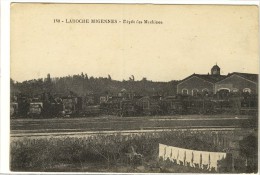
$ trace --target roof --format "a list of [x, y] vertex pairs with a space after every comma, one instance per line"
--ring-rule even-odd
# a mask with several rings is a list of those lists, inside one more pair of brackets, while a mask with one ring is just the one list
[[198, 77], [207, 81], [214, 83], [223, 79], [227, 76], [223, 75], [218, 75], [204, 74], [197, 74]]
[[194, 77], [194, 76], [209, 82], [214, 83], [215, 83], [224, 79], [233, 75], [237, 75], [249, 80], [257, 83], [258, 81], [258, 74], [245, 73], [233, 72], [233, 73], [226, 75], [219, 75], [203, 74], [195, 74], [195, 73], [180, 81], [180, 83], [192, 77]]
[[218, 65], [214, 65], [212, 68], [212, 69], [216, 69], [220, 70], [220, 67]]
[[235, 75], [233, 74], [238, 75], [242, 77], [245, 78], [254, 82], [258, 82], [258, 74], [244, 73], [234, 72], [230, 74], [228, 74], [228, 77], [233, 75]]
[[212, 83], [216, 83], [216, 82], [221, 80], [225, 78], [227, 76], [223, 75], [219, 75], [203, 74], [194, 74], [196, 73], [193, 74], [186, 78], [181, 81], [180, 83], [194, 76], [204, 80]]

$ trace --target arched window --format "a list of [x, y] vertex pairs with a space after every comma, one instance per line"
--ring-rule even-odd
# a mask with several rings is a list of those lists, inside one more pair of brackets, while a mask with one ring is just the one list
[[249, 88], [244, 88], [243, 91], [245, 93], [251, 93], [251, 89]]
[[201, 91], [204, 92], [208, 92], [210, 91], [206, 88], [205, 88]]
[[217, 90], [220, 91], [218, 92], [223, 91], [230, 92], [230, 89], [228, 88], [221, 88]]
[[188, 89], [182, 89], [182, 94], [184, 95], [188, 95]]
[[193, 89], [192, 92], [192, 96], [197, 96], [198, 94], [198, 89]]
[[224, 98], [228, 96], [230, 92], [230, 89], [228, 88], [223, 88], [219, 89], [217, 93], [219, 94], [221, 98]]
[[209, 90], [207, 88], [203, 88], [205, 89], [202, 89], [202, 94], [204, 95], [208, 95], [209, 94]]

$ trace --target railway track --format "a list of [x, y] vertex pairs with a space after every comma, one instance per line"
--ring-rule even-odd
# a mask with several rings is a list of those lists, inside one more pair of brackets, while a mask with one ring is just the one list
[[73, 137], [86, 137], [94, 135], [110, 135], [119, 133], [120, 134], [137, 134], [153, 132], [158, 132], [176, 130], [209, 130], [216, 131], [229, 130], [250, 129], [258, 127], [255, 121], [252, 117], [244, 116], [219, 116], [219, 118], [215, 116], [203, 116], [203, 118], [198, 116], [179, 116], [177, 117], [169, 117], [161, 118], [163, 117], [141, 118], [108, 118], [84, 118], [78, 119], [78, 118], [62, 120], [60, 119], [43, 120], [35, 119], [15, 120], [11, 121], [11, 130], [10, 134], [11, 138], [21, 138], [58, 137], [62, 137], [66, 136]]
[[[144, 128], [141, 130], [127, 130], [115, 131], [117, 130], [111, 131], [84, 131], [78, 131], [72, 132], [74, 131], [59, 132], [55, 132], [35, 133], [21, 133], [11, 134], [11, 139], [28, 138], [44, 138], [65, 137], [87, 137], [99, 135], [112, 135], [116, 134], [127, 135], [137, 134], [150, 133], [155, 133], [169, 131], [188, 131], [186, 130], [193, 131], [232, 131], [245, 129], [247, 128], [242, 128], [234, 126], [232, 127], [223, 127], [217, 126], [199, 127], [195, 126], [197, 127], [185, 127], [165, 128], [159, 128], [161, 127], [153, 128]], [[247, 129], [251, 129], [253, 128], [249, 128]]]

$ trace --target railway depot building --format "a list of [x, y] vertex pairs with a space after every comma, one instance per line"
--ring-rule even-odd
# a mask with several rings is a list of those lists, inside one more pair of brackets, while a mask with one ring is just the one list
[[199, 94], [205, 94], [228, 93], [232, 92], [237, 93], [241, 93], [246, 92], [252, 94], [256, 94], [258, 93], [257, 88], [258, 90], [258, 75], [256, 74], [242, 73], [236, 72], [226, 75], [220, 75], [220, 68], [218, 65], [214, 65], [211, 70], [211, 74], [195, 74], [195, 73], [184, 79], [177, 85], [177, 93], [180, 94], [187, 95], [196, 96]]
[[253, 74], [243, 73], [233, 72], [235, 73], [228, 74], [224, 79], [217, 82], [216, 81], [215, 88], [215, 93], [220, 92], [218, 91], [237, 92], [244, 92], [252, 94], [258, 94], [258, 76], [257, 74]]

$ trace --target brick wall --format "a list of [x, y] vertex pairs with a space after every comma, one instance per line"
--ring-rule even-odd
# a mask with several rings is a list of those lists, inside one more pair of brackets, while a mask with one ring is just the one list
[[191, 95], [192, 95], [192, 90], [194, 89], [198, 89], [198, 92], [201, 93], [203, 89], [207, 88], [210, 93], [214, 93], [214, 84], [204, 80], [195, 76], [192, 76], [192, 77], [186, 80], [185, 80], [177, 85], [177, 92], [178, 94], [182, 94], [182, 89], [186, 89], [188, 90], [188, 94]]
[[252, 93], [255, 94], [259, 93], [257, 92], [257, 88], [258, 90], [257, 84], [251, 81], [248, 81], [248, 80], [237, 75], [233, 75], [221, 81], [216, 83], [215, 86], [215, 90], [216, 92], [221, 89], [229, 89], [231, 91], [235, 90], [233, 89], [238, 89], [239, 92], [243, 92], [243, 89], [246, 88], [250, 88]]

